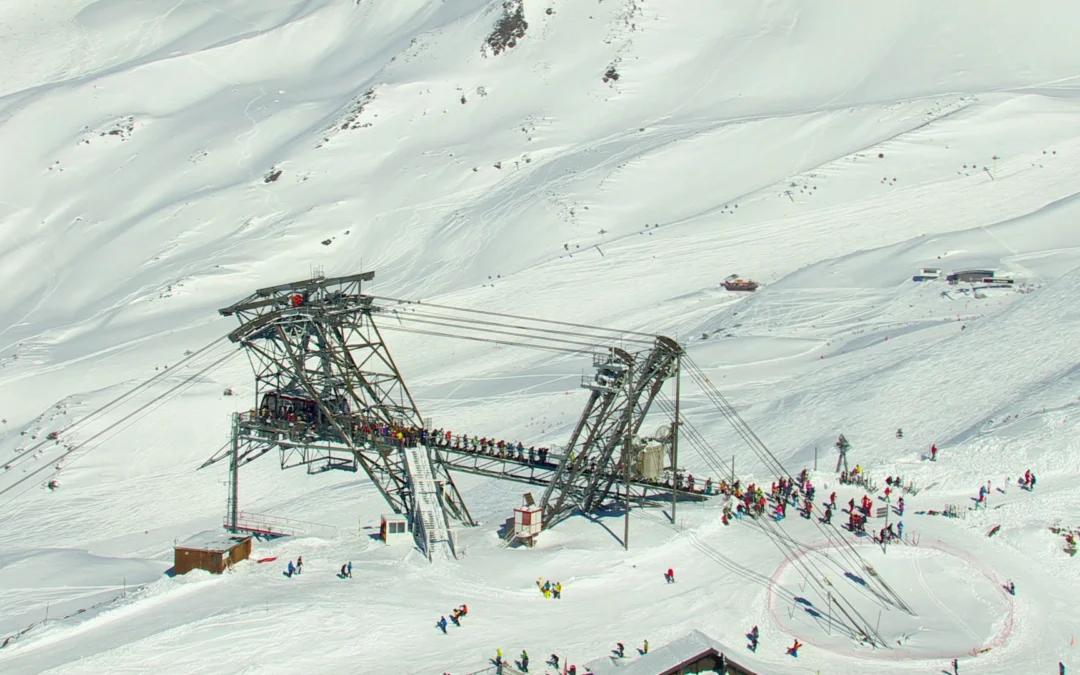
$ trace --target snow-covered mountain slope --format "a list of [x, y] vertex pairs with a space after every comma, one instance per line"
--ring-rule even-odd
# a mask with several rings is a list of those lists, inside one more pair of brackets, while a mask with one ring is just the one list
[[[8, 290], [0, 300], [0, 460], [13, 468], [0, 473], [0, 640], [40, 620], [49, 602], [70, 616], [32, 629], [0, 651], [4, 672], [206, 672], [241, 654], [256, 672], [472, 672], [497, 648], [568, 653], [579, 664], [604, 655], [616, 640], [661, 642], [696, 627], [738, 650], [751, 623], [767, 638], [758, 657], [782, 672], [925, 672], [958, 655], [983, 672], [1049, 668], [1075, 657], [1077, 567], [1047, 526], [1077, 527], [1076, 296], [1080, 263], [1080, 53], [1072, 48], [1080, 20], [1070, 3], [843, 3], [616, 0], [324, 0], [198, 3], [187, 0], [0, 2], [0, 280]], [[817, 448], [819, 493], [836, 489], [831, 445], [842, 432], [876, 480], [899, 472], [923, 486], [912, 511], [964, 504], [987, 479], [1000, 488], [1030, 467], [1041, 479], [1032, 495], [1013, 487], [961, 521], [910, 515], [906, 526], [929, 544], [873, 562], [912, 598], [934, 635], [922, 635], [910, 618], [883, 618], [884, 630], [902, 643], [881, 658], [789, 615], [782, 594], [800, 584], [777, 549], [750, 525], [722, 528], [716, 506], [682, 508], [677, 531], [658, 512], [634, 511], [631, 551], [620, 551], [617, 524], [571, 519], [532, 550], [502, 550], [495, 531], [520, 498], [521, 486], [460, 478], [465, 498], [483, 526], [461, 534], [468, 555], [459, 564], [430, 566], [414, 554], [372, 545], [366, 531], [388, 507], [365, 479], [279, 470], [272, 458], [244, 467], [242, 499], [254, 509], [338, 526], [338, 536], [266, 543], [259, 555], [304, 556], [311, 566], [299, 584], [252, 563], [226, 578], [165, 578], [114, 602], [115, 587], [148, 582], [167, 566], [173, 541], [220, 523], [225, 495], [223, 469], [193, 470], [228, 437], [228, 413], [252, 406], [252, 375], [239, 357], [208, 371], [165, 408], [138, 408], [231, 350], [221, 344], [122, 410], [70, 429], [69, 425], [232, 329], [215, 311], [262, 286], [308, 277], [315, 267], [332, 276], [373, 268], [377, 294], [676, 336], [790, 471], [813, 466]], [[392, 350], [426, 416], [453, 430], [555, 445], [565, 438], [585, 400], [577, 386], [588, 359], [387, 331]], [[689, 381], [683, 399], [689, 420], [749, 479], [768, 484], [772, 478]], [[1013, 275], [1016, 288], [978, 290], [909, 280], [922, 267], [995, 269]], [[425, 630], [460, 601], [471, 604], [470, 626], [447, 637]], [[61, 490], [48, 493], [36, 473], [78, 442], [86, 445], [60, 463]], [[568, 593], [560, 606], [531, 589], [537, 575], [563, 580]], [[728, 293], [716, 284], [732, 273], [764, 283], [752, 297]], [[794, 517], [784, 525], [801, 543], [819, 545], [817, 530]], [[795, 662], [778, 647], [795, 636], [810, 645]], [[688, 447], [682, 463], [701, 476], [714, 471]], [[359, 564], [354, 583], [330, 576], [348, 558]], [[678, 592], [655, 580], [671, 564], [679, 570]], [[28, 460], [26, 451], [55, 430], [61, 437]], [[953, 581], [966, 575], [986, 581], [968, 594]], [[943, 449], [938, 464], [919, 461], [932, 442]], [[1010, 577], [1022, 592], [1001, 597], [997, 584]], [[110, 430], [123, 411], [136, 421]]]

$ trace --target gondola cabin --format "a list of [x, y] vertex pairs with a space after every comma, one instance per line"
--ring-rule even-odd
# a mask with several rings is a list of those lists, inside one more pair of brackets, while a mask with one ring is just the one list
[[319, 412], [319, 407], [316, 401], [308, 399], [285, 395], [275, 391], [264, 394], [261, 408], [263, 415], [275, 419], [283, 419], [294, 422], [299, 421], [313, 422], [315, 417]]
[[[265, 393], [260, 408], [260, 414], [263, 419], [274, 420], [284, 420], [290, 422], [302, 422], [315, 425], [327, 422], [326, 414], [319, 402], [309, 398], [288, 395], [275, 391]], [[349, 414], [349, 404], [343, 399], [323, 400], [332, 413]]]
[[178, 575], [185, 574], [194, 569], [201, 569], [218, 575], [232, 565], [249, 557], [252, 549], [252, 537], [235, 535], [214, 530], [210, 530], [194, 536], [175, 546], [174, 553], [174, 574]]

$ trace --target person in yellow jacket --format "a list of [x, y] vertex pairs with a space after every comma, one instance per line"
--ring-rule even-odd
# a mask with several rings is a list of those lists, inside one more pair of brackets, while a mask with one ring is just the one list
[[556, 599], [561, 599], [561, 595], [562, 589], [561, 582], [557, 582], [553, 587], [554, 597]]
[[495, 658], [496, 665], [502, 665], [503, 661], [503, 654], [500, 647], [496, 651], [496, 660]]

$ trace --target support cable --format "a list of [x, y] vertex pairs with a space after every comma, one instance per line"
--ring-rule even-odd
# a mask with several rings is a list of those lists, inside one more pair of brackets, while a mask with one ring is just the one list
[[[866, 626], [864, 634], [873, 633], [878, 639], [882, 638], [869, 628], [870, 625], [838, 591], [832, 592], [819, 581], [826, 578], [825, 574], [814, 564], [798, 554], [792, 545], [804, 548], [802, 544], [793, 539], [777, 525], [767, 520], [761, 522], [755, 518], [753, 522], [777, 546], [783, 556], [794, 566], [800, 569], [803, 577], [825, 596], [832, 594], [834, 600], [843, 600], [849, 608], [840, 608], [846, 617], [849, 611], [862, 619], [861, 623]], [[714, 471], [731, 473], [725, 462], [720, 461], [716, 453], [708, 443], [685, 418], [680, 424], [680, 430], [691, 432], [686, 435], [687, 439]], [[673, 404], [665, 398], [657, 400], [664, 412], [673, 413]], [[877, 592], [870, 590], [877, 602], [882, 602], [883, 598]], [[858, 624], [847, 627], [854, 633]], [[692, 541], [697, 548], [702, 549], [697, 542]], [[794, 596], [789, 593], [789, 600], [794, 601]]]
[[[792, 538], [783, 535], [778, 523], [769, 520], [767, 515], [753, 521], [768, 537], [794, 567], [800, 568], [806, 581], [818, 589], [820, 594], [827, 597], [831, 595], [834, 603], [852, 623], [853, 628], [861, 626], [862, 633], [868, 636], [873, 635], [882, 646], [888, 646], [888, 643], [855, 608], [837, 589], [833, 593], [825, 586], [831, 586], [826, 577], [807, 556], [798, 555], [802, 552], [811, 552], [808, 548]], [[849, 614], [854, 614], [859, 620], [853, 619]], [[846, 610], [838, 600], [847, 605]]]
[[504, 335], [512, 337], [541, 340], [555, 343], [577, 345], [592, 348], [600, 348], [599, 343], [540, 335], [535, 336], [510, 330], [503, 330], [496, 328], [484, 328], [465, 325], [458, 322], [447, 322], [416, 317], [406, 314], [398, 315], [399, 320], [460, 330], [477, 331], [486, 334]]
[[383, 325], [380, 329], [385, 330], [431, 336], [451, 338], [509, 346], [524, 347], [547, 351], [574, 355], [592, 352], [595, 348], [586, 347], [578, 348], [571, 348], [490, 338], [486, 338], [413, 328], [408, 328], [403, 326]]
[[[684, 415], [680, 415], [681, 419], [679, 423], [680, 437], [685, 437], [697, 451], [699, 455], [715, 473], [718, 477], [727, 476], [733, 484], [735, 477], [730, 466], [719, 458], [718, 454], [694, 425]], [[667, 396], [662, 393], [657, 396], [657, 404], [660, 410], [670, 415], [674, 415], [674, 405]]]
[[[892, 604], [889, 598], [885, 597], [878, 591], [868, 585], [857, 585], [856, 590], [863, 591], [868, 594], [878, 604], [884, 609], [888, 609], [888, 605]], [[793, 545], [801, 548], [809, 554], [815, 553], [819, 553], [819, 551], [805, 547], [789, 533], [779, 526], [775, 526], [776, 535]], [[847, 572], [841, 561], [834, 560], [826, 554], [822, 555], [831, 565], [836, 567], [842, 572]], [[824, 572], [819, 571], [821, 566], [814, 564], [814, 566], [824, 578]], [[772, 527], [775, 523], [766, 523]]]
[[[489, 321], [468, 317], [457, 317], [449, 315], [419, 311], [409, 311], [392, 308], [381, 308], [383, 312], [393, 314], [396, 318], [405, 319], [413, 317], [458, 322], [474, 330], [482, 330], [471, 326], [490, 326], [538, 332], [554, 335], [565, 335], [580, 338], [590, 338], [607, 343], [613, 338], [609, 335], [597, 335], [576, 330], [562, 330], [550, 328], [535, 327], [498, 321]], [[647, 345], [652, 345], [655, 341], [655, 337], [651, 339], [636, 337], [621, 337], [619, 341]]]
[[[227, 335], [218, 338], [196, 351], [189, 354], [179, 361], [171, 370], [167, 369], [157, 374], [77, 420], [61, 431], [66, 433], [103, 414], [138, 393], [152, 386], [185, 366], [226, 339]], [[12, 460], [3, 465], [14, 467], [27, 460], [38, 450], [54, 441], [46, 438], [14, 456]]]
[[[727, 400], [717, 391], [696, 365], [691, 362], [690, 369], [692, 376], [702, 388], [706, 395], [728, 420], [763, 464], [778, 477], [792, 478], [790, 474], [742, 419]], [[850, 565], [861, 570], [868, 566], [854, 548], [832, 524], [828, 529], [815, 520], [815, 524], [826, 539]], [[900, 600], [906, 612], [906, 605]]]
[[[691, 359], [687, 358], [689, 372], [709, 399], [732, 425], [763, 464], [779, 477], [791, 479], [791, 475], [777, 458], [745, 422], [726, 398], [719, 392], [700, 368]], [[869, 572], [872, 582], [878, 584], [892, 600], [894, 605], [906, 612], [912, 613], [911, 609], [904, 600], [881, 579], [858, 553], [834, 524], [826, 527], [813, 517], [814, 524], [827, 540], [848, 563], [859, 569]]]
[[507, 318], [586, 329], [619, 335], [637, 335], [651, 340], [655, 338], [654, 334], [624, 329], [616, 329], [586, 324], [549, 319], [545, 319], [491, 311], [457, 307], [426, 302], [422, 301], [378, 296], [370, 296], [377, 300], [412, 305], [421, 305], [425, 307]]
[[[239, 354], [239, 351], [231, 351], [202, 369], [117, 421], [107, 426], [65, 452], [56, 461], [60, 461], [74, 453], [105, 434], [119, 427], [118, 432], [131, 424], [121, 427], [123, 423], [137, 421], [136, 415], [164, 403], [181, 390], [187, 388], [198, 378]], [[51, 462], [33, 471], [6, 487], [0, 490], [0, 496], [5, 495], [43, 471], [51, 469]], [[32, 485], [15, 495], [4, 504], [9, 503], [20, 496], [33, 487]], [[88, 452], [95, 448], [86, 448]], [[78, 459], [84, 456], [84, 452]]]

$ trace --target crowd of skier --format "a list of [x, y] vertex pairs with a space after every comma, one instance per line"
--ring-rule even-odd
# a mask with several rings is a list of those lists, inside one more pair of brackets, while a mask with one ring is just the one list
[[[407, 429], [383, 425], [372, 427], [364, 426], [362, 432], [370, 435], [389, 438], [406, 446], [419, 445], [470, 453], [551, 469], [557, 467], [563, 455], [551, 455], [551, 447], [526, 446], [520, 441], [510, 442], [500, 439], [464, 434], [457, 434], [445, 429]], [[691, 474], [676, 473], [673, 477], [669, 474], [660, 479], [636, 479], [640, 482], [647, 482], [663, 487], [671, 487], [674, 478], [676, 489], [708, 495], [714, 495], [712, 478], [706, 478], [702, 483]], [[586, 469], [587, 473], [596, 473], [601, 470], [596, 460], [592, 459]], [[620, 462], [612, 468], [614, 475], [621, 476], [623, 468]]]
[[[829, 524], [837, 507], [837, 494], [834, 490], [819, 506], [815, 504], [816, 488], [807, 470], [803, 469], [795, 478], [782, 477], [771, 483], [767, 491], [754, 483], [743, 486], [740, 480], [718, 482], [717, 493], [727, 497], [721, 521], [726, 525], [733, 519], [770, 517], [778, 522], [784, 520], [789, 504], [804, 518], [813, 518], [816, 511], [821, 522]], [[546, 461], [546, 451], [541, 459], [535, 448], [524, 449], [521, 444], [508, 444], [484, 438], [456, 437], [445, 431], [406, 430], [383, 427], [369, 431], [407, 443], [440, 443], [459, 450], [464, 443], [477, 452], [491, 453], [498, 457], [529, 456], [528, 461]], [[857, 502], [855, 496], [847, 501], [847, 529], [858, 536], [866, 534], [866, 522], [873, 517], [877, 501], [884, 503], [884, 508], [901, 518], [905, 511], [905, 498], [900, 493], [914, 493], [913, 485], [904, 485], [902, 477], [889, 475], [885, 480], [885, 489], [875, 499], [866, 493]], [[882, 527], [873, 538], [878, 543], [904, 541], [904, 524], [899, 521]], [[436, 628], [446, 635], [449, 623], [459, 628], [468, 612], [467, 605], [461, 605], [435, 624]], [[841, 484], [862, 487], [873, 485], [860, 465], [841, 474]], [[535, 580], [539, 592], [547, 599], [562, 599], [562, 583], [541, 578]], [[562, 663], [558, 654], [551, 654], [545, 665], [572, 675], [590, 675], [576, 665]], [[497, 674], [511, 666], [500, 647], [491, 661]], [[1020, 488], [1029, 491], [1034, 489], [1037, 477], [1028, 469], [1017, 481]], [[524, 648], [512, 667], [519, 672], [529, 673], [530, 659]], [[749, 651], [757, 652], [761, 632], [756, 625], [747, 634]], [[984, 507], [992, 485], [988, 483], [980, 488], [975, 508]], [[286, 576], [302, 574], [303, 556], [288, 564]], [[796, 658], [803, 644], [796, 638], [784, 653]], [[611, 652], [614, 658], [625, 659], [625, 644], [619, 641]], [[342, 567], [339, 577], [351, 578], [352, 566], [351, 561]], [[675, 583], [675, 574], [671, 567], [663, 574], [666, 583]], [[640, 656], [648, 653], [649, 644], [647, 639], [637, 651]], [[1008, 593], [1015, 595], [1015, 583], [1010, 581], [1003, 586]], [[952, 663], [954, 673], [958, 673], [958, 664], [955, 659]], [[936, 445], [931, 452], [936, 457]]]
[[[463, 434], [454, 434], [451, 430], [402, 427], [387, 425], [362, 425], [358, 430], [365, 440], [374, 441], [378, 439], [406, 447], [420, 445], [480, 455], [550, 469], [556, 468], [563, 459], [563, 455], [552, 455], [549, 447], [526, 446], [520, 441], [509, 442], [491, 437]], [[661, 479], [636, 478], [637, 482], [649, 483], [660, 487], [671, 488], [673, 480], [676, 489], [708, 496], [720, 494], [714, 487], [713, 479], [698, 480], [693, 475], [667, 472]], [[600, 471], [597, 461], [593, 458], [586, 469], [589, 474]], [[623, 468], [620, 462], [612, 468], [614, 475], [621, 477]]]
[[[562, 668], [565, 675], [593, 675], [588, 669], [581, 669], [575, 664], [565, 663], [557, 653], [552, 653], [544, 664], [558, 671]], [[509, 664], [503, 653], [502, 649], [498, 648], [491, 662], [495, 667], [497, 675], [503, 675], [505, 669]], [[519, 658], [514, 664], [515, 669], [523, 673], [528, 673], [530, 661], [526, 650], [523, 649]], [[623, 642], [617, 642], [615, 648], [611, 650], [611, 656], [616, 659], [622, 659], [626, 657], [626, 649]], [[649, 643], [647, 638], [637, 650], [639, 657], [649, 653]], [[726, 658], [721, 655], [721, 659]]]
[[[740, 480], [697, 483], [692, 475], [668, 477], [667, 486], [673, 479], [680, 488], [710, 495], [722, 495], [725, 499], [721, 520], [724, 525], [747, 516], [754, 519], [768, 517], [778, 522], [785, 520], [789, 506], [806, 520], [817, 516], [821, 523], [830, 524], [837, 507], [837, 492], [831, 492], [827, 501], [815, 504], [816, 488], [807, 470], [803, 469], [795, 478], [781, 477], [766, 488], [753, 482], [744, 486]], [[353, 431], [371, 440], [382, 439], [408, 447], [422, 445], [473, 453], [552, 468], [563, 458], [551, 455], [548, 447], [525, 446], [520, 442], [508, 442], [492, 438], [454, 434], [448, 430], [399, 427], [388, 425], [362, 425]], [[903, 494], [915, 493], [913, 485], [904, 483], [902, 476], [888, 476], [881, 492], [859, 464], [854, 469], [841, 472], [838, 479], [842, 485], [861, 488], [867, 491], [857, 500], [855, 496], [848, 500], [846, 529], [857, 536], [867, 536], [867, 520], [887, 512], [903, 518], [906, 506]], [[904, 541], [904, 523], [899, 521], [888, 523], [870, 536], [880, 544]], [[546, 599], [561, 599], [562, 584], [538, 578], [537, 589]], [[1029, 468], [1016, 482], [1023, 491], [1034, 491], [1037, 477]], [[993, 487], [989, 480], [973, 499], [976, 509], [985, 508]], [[451, 612], [449, 622], [459, 628], [469, 609], [464, 604]], [[290, 560], [285, 573], [288, 578], [302, 573], [303, 559], [298, 557], [295, 564]], [[529, 655], [524, 649], [514, 665], [521, 672], [529, 672]], [[755, 625], [748, 634], [750, 651], [756, 651], [759, 643], [759, 629]], [[508, 663], [499, 648], [492, 660], [499, 674]], [[786, 654], [797, 658], [802, 644], [796, 639]], [[613, 651], [615, 658], [625, 658], [625, 645], [619, 641]], [[352, 577], [352, 562], [342, 566], [339, 578]], [[560, 669], [560, 657], [553, 653], [545, 664]], [[446, 635], [448, 624], [446, 616], [442, 616], [435, 626]], [[937, 446], [933, 445], [925, 459], [936, 462], [939, 452]], [[580, 675], [577, 665], [561, 664], [569, 675]], [[666, 583], [674, 583], [674, 570], [668, 569], [664, 575]], [[298, 415], [295, 409], [283, 413], [290, 421]], [[1015, 594], [1015, 584], [1010, 581], [1005, 587], [1010, 594]], [[638, 654], [649, 652], [646, 640]], [[594, 461], [588, 470], [598, 470]], [[954, 673], [958, 671], [958, 664], [953, 660]], [[264, 409], [264, 415], [278, 414]], [[902, 437], [902, 431], [897, 429], [897, 438]], [[838, 445], [847, 441], [842, 436]]]
[[541, 592], [546, 599], [561, 599], [562, 590], [562, 586], [561, 582], [556, 582], [554, 583], [538, 578], [536, 583]]
[[[299, 555], [295, 562], [290, 559], [283, 573], [288, 579], [302, 574], [304, 564], [302, 555]], [[341, 565], [340, 571], [337, 574], [337, 578], [344, 579], [352, 578], [353, 564], [351, 560]], [[267, 560], [274, 560], [272, 558]]]
[[[795, 507], [804, 518], [810, 518], [815, 507], [814, 500], [815, 489], [805, 468], [794, 481], [783, 477], [771, 485], [768, 495], [759, 487], [752, 484], [742, 491], [737, 480], [730, 496], [735, 497], [725, 505], [722, 520], [726, 526], [732, 518], [737, 519], [747, 515], [755, 519], [769, 514], [778, 522], [784, 519], [788, 505]], [[857, 501], [853, 496], [847, 503], [848, 521], [845, 527], [857, 536], [865, 535], [867, 519], [874, 517], [875, 500], [870, 495], [879, 491], [861, 466], [857, 465], [853, 470], [840, 472], [839, 481], [842, 485], [861, 487], [870, 491]], [[911, 494], [917, 491], [912, 484], [905, 485], [903, 477], [890, 475], [885, 480], [885, 488], [876, 498], [884, 503], [885, 510], [899, 517], [904, 515], [906, 503], [900, 492]], [[904, 541], [904, 521], [884, 525], [872, 538], [879, 544]], [[831, 522], [833, 512], [837, 507], [837, 493], [832, 491], [827, 502], [822, 502], [820, 521], [826, 524]], [[1036, 483], [1036, 476], [1029, 468], [1016, 482], [1022, 490], [1033, 491]], [[980, 489], [975, 501], [974, 509], [985, 508], [992, 486], [992, 481], [988, 481]], [[755, 625], [747, 635], [750, 652], [758, 649], [759, 629]], [[785, 652], [793, 657], [797, 657], [802, 644], [797, 639]], [[935, 443], [923, 458], [936, 462], [939, 451]], [[1009, 581], [1002, 586], [1011, 596], [1016, 594], [1016, 582]], [[836, 446], [845, 450], [849, 447], [842, 435]], [[958, 662], [954, 658], [952, 665], [954, 673], [958, 673]], [[902, 431], [897, 429], [897, 437], [902, 439]], [[1060, 672], [1064, 674], [1064, 666], [1059, 664]]]

